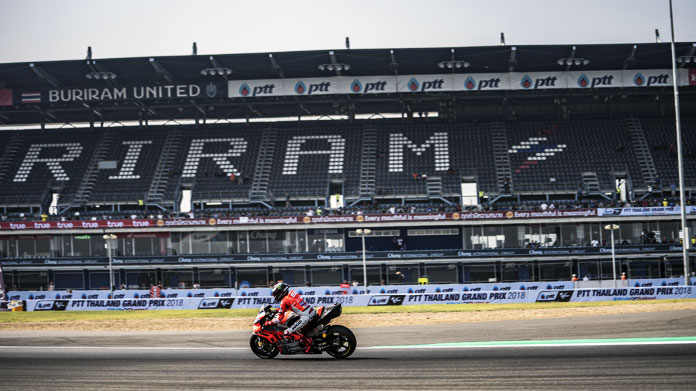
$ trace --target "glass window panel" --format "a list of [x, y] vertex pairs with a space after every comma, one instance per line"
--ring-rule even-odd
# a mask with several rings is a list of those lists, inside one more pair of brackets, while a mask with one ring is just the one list
[[84, 289], [84, 275], [80, 272], [55, 272], [53, 275], [55, 289], [59, 290], [72, 289]]
[[273, 282], [277, 283], [281, 281], [293, 286], [297, 287], [301, 286], [305, 286], [307, 282], [310, 282], [308, 278], [306, 278], [305, 271], [305, 267], [297, 267], [293, 268], [273, 268], [271, 277]]
[[335, 266], [333, 267], [311, 267], [310, 271], [311, 273], [311, 281], [314, 286], [333, 285], [337, 286], [343, 282], [343, 272], [341, 267]]
[[95, 256], [107, 256], [106, 247], [106, 241], [101, 234], [91, 234], [90, 237], [91, 254]]
[[570, 280], [573, 273], [572, 267], [574, 262], [539, 262], [539, 281], [549, 281]]
[[270, 282], [267, 269], [265, 268], [237, 268], [237, 280], [239, 288], [260, 287], [267, 287], [271, 285]]
[[134, 255], [154, 255], [152, 242], [153, 238], [136, 238], [138, 237], [134, 238], [133, 237]]
[[210, 253], [215, 254], [227, 254], [229, 248], [228, 235], [228, 231], [222, 231], [216, 233], [210, 240]]
[[419, 276], [421, 277], [418, 265], [405, 265], [401, 266], [395, 265], [391, 265], [387, 267], [386, 284], [417, 284]]
[[599, 261], [595, 260], [588, 261], [579, 261], [579, 273], [577, 273], [577, 278], [584, 280], [586, 276], [588, 280], [597, 279], [600, 277], [599, 270], [600, 265]]
[[532, 262], [504, 262], [502, 265], [502, 269], [503, 281], [515, 282], [520, 281], [534, 281], [534, 268]]
[[[381, 266], [367, 266], [367, 275], [368, 285], [381, 285], [382, 280], [384, 279], [381, 273]], [[359, 286], [363, 286], [364, 280], [363, 267], [360, 265], [352, 265], [350, 267], [351, 283], [357, 281]]]
[[198, 282], [202, 288], [222, 288], [231, 286], [230, 282], [229, 269], [223, 268], [219, 268], [215, 269], [199, 269], [199, 278]]
[[249, 253], [268, 253], [267, 239], [268, 235], [267, 231], [249, 231]]
[[276, 230], [278, 231], [267, 231], [268, 243], [268, 253], [287, 253], [290, 246], [289, 234], [285, 231]]
[[425, 266], [424, 277], [428, 277], [429, 283], [457, 283], [458, 281], [456, 264], [427, 264], [426, 262]]
[[489, 264], [467, 264], [463, 265], [464, 282], [490, 282], [497, 281], [495, 264], [491, 263]]
[[183, 289], [192, 287], [193, 279], [193, 273], [192, 269], [172, 269], [170, 270], [162, 270], [163, 280], [163, 284], [164, 288], [179, 288]]
[[149, 289], [153, 285], [157, 283], [156, 278], [156, 273], [153, 271], [126, 271], [126, 284], [129, 289]]
[[52, 238], [49, 236], [45, 237], [40, 237], [35, 240], [36, 256], [48, 257], [53, 255], [51, 248], [52, 246]]
[[48, 272], [18, 271], [18, 285], [20, 290], [47, 290], [49, 281], [48, 280]]
[[73, 245], [73, 256], [87, 256], [91, 255], [91, 235], [73, 235], [72, 239]]
[[21, 257], [31, 257], [35, 256], [34, 239], [17, 239], [17, 245], [20, 258]]
[[216, 232], [196, 232], [189, 235], [191, 238], [191, 254], [208, 254], [210, 251], [210, 242], [211, 238], [215, 236]]

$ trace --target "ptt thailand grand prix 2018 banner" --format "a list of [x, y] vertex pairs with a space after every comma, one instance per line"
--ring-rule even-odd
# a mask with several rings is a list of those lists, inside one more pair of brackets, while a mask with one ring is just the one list
[[[367, 295], [362, 287], [313, 287], [297, 288], [298, 292], [312, 305], [342, 304], [348, 306], [420, 305], [425, 304], [564, 302], [673, 299], [696, 298], [696, 288], [689, 286], [681, 286], [682, 278], [619, 281], [616, 288], [601, 287], [580, 289], [572, 282], [561, 281], [557, 282], [426, 285], [377, 286], [368, 288]], [[149, 310], [184, 309], [222, 309], [257, 308], [263, 305], [274, 304], [269, 288], [249, 288], [245, 289], [201, 289], [197, 290], [175, 289], [164, 289], [160, 297], [152, 298], [147, 290], [116, 290], [111, 298], [109, 291], [79, 291], [71, 293], [57, 291], [9, 292], [8, 297], [10, 301], [25, 300], [27, 311]]]
[[[334, 296], [320, 295], [303, 297], [310, 305], [320, 305], [341, 304], [345, 306], [387, 306], [410, 305], [445, 304], [489, 303], [495, 304], [510, 303], [610, 301], [677, 299], [696, 298], [696, 288], [689, 286], [670, 286], [666, 287], [640, 287], [523, 291], [518, 290], [506, 291], [495, 291], [395, 294], [371, 294]], [[271, 296], [266, 297], [237, 297], [217, 298], [213, 297], [195, 298], [149, 298], [127, 299], [63, 299], [26, 300], [26, 311], [80, 311], [109, 310], [226, 309], [256, 308], [270, 304], [275, 304]]]

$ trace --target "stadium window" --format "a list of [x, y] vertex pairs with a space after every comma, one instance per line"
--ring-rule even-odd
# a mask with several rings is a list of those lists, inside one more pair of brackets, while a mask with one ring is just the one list
[[[433, 236], [454, 235], [459, 235], [459, 228], [446, 228], [444, 229], [421, 229], [407, 230], [407, 236]], [[397, 235], [391, 235], [394, 236], [398, 236], [398, 229], [397, 231]]]

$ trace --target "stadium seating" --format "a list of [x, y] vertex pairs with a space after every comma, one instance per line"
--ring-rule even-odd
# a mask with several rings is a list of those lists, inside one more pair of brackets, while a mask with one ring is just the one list
[[[172, 206], [181, 187], [192, 189], [193, 202], [218, 202], [250, 205], [250, 191], [255, 186], [281, 206], [288, 194], [291, 200], [323, 201], [328, 196], [332, 179], [349, 199], [356, 199], [360, 191], [361, 172], [365, 161], [374, 161], [374, 195], [382, 203], [402, 199], [420, 203], [419, 208], [426, 209], [432, 205], [432, 181], [437, 178], [439, 196], [453, 198], [459, 195], [462, 175], [476, 177], [480, 191], [496, 194], [498, 188], [491, 122], [440, 123], [432, 120], [402, 122], [387, 120], [353, 124], [324, 121], [314, 123], [232, 124], [205, 125], [198, 128], [182, 126], [142, 128], [74, 129], [42, 131], [6, 131], [0, 133], [0, 143], [5, 154], [0, 161], [0, 206], [44, 204], [51, 190], [59, 191], [66, 200], [84, 192], [81, 203], [130, 203], [145, 199], [156, 183], [163, 183], [163, 201]], [[625, 117], [561, 120], [510, 120], [498, 123], [506, 134], [514, 192], [525, 194], [563, 193], [568, 202], [583, 184], [583, 173], [595, 172], [601, 192], [614, 190], [614, 174], [623, 173], [629, 177], [634, 188], [647, 186], [633, 148]], [[640, 122], [663, 189], [678, 183], [673, 119], [641, 117]], [[696, 186], [696, 118], [683, 118], [686, 186]], [[110, 166], [95, 169], [99, 162], [116, 162]], [[264, 176], [267, 184], [254, 183], [257, 175]], [[281, 213], [297, 213], [306, 207], [287, 209]], [[374, 148], [365, 148], [366, 140], [373, 140]], [[171, 162], [163, 157], [170, 148]], [[248, 213], [259, 213], [253, 205]]]

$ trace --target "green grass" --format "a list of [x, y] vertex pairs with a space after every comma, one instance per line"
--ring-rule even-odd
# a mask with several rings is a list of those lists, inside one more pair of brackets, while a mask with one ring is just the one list
[[[4, 323], [52, 322], [82, 322], [139, 319], [189, 319], [212, 318], [253, 318], [259, 310], [253, 309], [213, 310], [168, 310], [146, 311], [69, 311], [65, 312], [57, 311], [35, 312], [0, 312], [0, 326]], [[602, 302], [546, 303], [494, 304], [450, 304], [370, 307], [344, 307], [344, 314], [399, 313], [467, 312], [511, 310], [596, 307], [623, 305], [658, 305], [664, 303], [687, 302], [696, 302], [696, 299], [677, 299], [673, 300], [645, 301], [612, 301]]]

